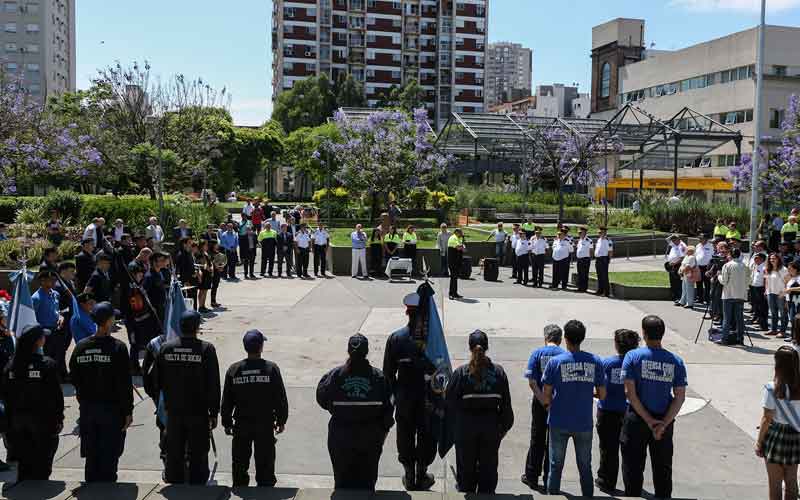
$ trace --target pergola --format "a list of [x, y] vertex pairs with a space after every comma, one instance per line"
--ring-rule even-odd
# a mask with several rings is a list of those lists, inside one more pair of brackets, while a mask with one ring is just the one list
[[[628, 103], [610, 119], [533, 117], [482, 113], [452, 113], [433, 145], [441, 152], [461, 157], [470, 156], [476, 165], [479, 158], [487, 159], [491, 171], [492, 160], [499, 160], [504, 166], [511, 162], [521, 166], [538, 149], [546, 148], [551, 155], [571, 133], [579, 135], [584, 144], [601, 144], [594, 150], [597, 156], [617, 156], [622, 169], [645, 170], [673, 170], [673, 188], [677, 190], [678, 167], [696, 161], [724, 144], [733, 141], [741, 153], [742, 134], [708, 117], [687, 107], [669, 119], [662, 121], [632, 103]], [[622, 144], [622, 153], [601, 146], [613, 142]]]

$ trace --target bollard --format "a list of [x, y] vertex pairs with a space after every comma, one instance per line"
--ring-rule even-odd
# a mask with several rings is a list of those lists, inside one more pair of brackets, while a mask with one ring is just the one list
[[653, 248], [653, 258], [655, 259], [657, 258], [656, 249], [656, 245], [655, 234], [653, 231], [651, 238], [652, 238]]
[[627, 260], [630, 260], [630, 247], [631, 241], [630, 239], [626, 241], [626, 248], [627, 256]]

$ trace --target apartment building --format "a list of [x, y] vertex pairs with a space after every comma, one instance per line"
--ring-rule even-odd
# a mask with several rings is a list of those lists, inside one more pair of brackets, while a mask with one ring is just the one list
[[[749, 29], [675, 51], [645, 50], [644, 20], [617, 19], [593, 29], [592, 73], [593, 89], [592, 118], [608, 118], [627, 103], [632, 103], [659, 119], [667, 120], [687, 106], [744, 135], [742, 152], [752, 151], [755, 133], [775, 138], [765, 146], [777, 147], [781, 134], [780, 127], [790, 96], [800, 91], [800, 27], [767, 26], [765, 37], [765, 49], [762, 129], [756, 132], [754, 124], [755, 90], [755, 68], [758, 39], [758, 28]], [[738, 195], [730, 191], [729, 168], [741, 162], [735, 144], [729, 142], [679, 169], [679, 190], [704, 192], [708, 199], [746, 199], [742, 192]], [[661, 183], [659, 179], [673, 176], [672, 172], [645, 171], [643, 184], [671, 188], [671, 183]], [[628, 186], [632, 181], [624, 179], [616, 184]], [[632, 182], [638, 187], [639, 178]], [[619, 173], [623, 178], [631, 174]]]
[[349, 74], [362, 83], [370, 106], [375, 106], [383, 93], [416, 79], [426, 92], [426, 105], [431, 120], [439, 128], [444, 125], [451, 112], [478, 112], [484, 110], [486, 99], [484, 92], [487, 36], [488, 0], [273, 0], [272, 50], [273, 54], [273, 100], [280, 92], [291, 88], [296, 81], [324, 74], [334, 80]]
[[21, 78], [26, 89], [31, 95], [38, 99], [64, 91], [74, 91], [76, 87], [75, 0], [0, 0], [0, 74], [4, 78]]
[[489, 43], [487, 55], [486, 83], [487, 105], [492, 106], [509, 102], [515, 102], [531, 96], [532, 86], [532, 50], [524, 47], [520, 44], [507, 42]]

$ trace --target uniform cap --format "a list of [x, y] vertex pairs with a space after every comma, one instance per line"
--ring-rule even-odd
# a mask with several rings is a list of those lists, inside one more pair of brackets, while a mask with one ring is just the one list
[[101, 302], [96, 304], [92, 310], [91, 315], [94, 322], [99, 325], [105, 323], [109, 319], [115, 317], [115, 312], [113, 306], [108, 302]]
[[351, 336], [348, 342], [348, 354], [354, 357], [366, 358], [368, 351], [369, 346], [367, 338], [358, 332], [357, 334]]
[[420, 297], [418, 293], [410, 293], [404, 297], [403, 304], [407, 307], [418, 307], [420, 302]]
[[671, 240], [676, 239], [680, 239], [680, 236], [678, 234], [674, 233], [670, 235], [669, 239]]
[[258, 353], [261, 349], [263, 345], [267, 338], [257, 329], [253, 329], [246, 332], [243, 338], [243, 344], [244, 348], [247, 353]]
[[36, 278], [39, 280], [47, 279], [52, 278], [54, 279], [57, 276], [55, 272], [49, 269], [44, 269], [46, 270], [42, 270], [37, 274]]
[[38, 324], [34, 324], [24, 327], [20, 335], [20, 338], [25, 337], [33, 337], [37, 339], [43, 336], [49, 336], [52, 332], [48, 329], [44, 328]]
[[470, 350], [477, 346], [481, 346], [484, 351], [488, 351], [488, 336], [482, 330], [476, 330], [470, 334], [468, 343]]
[[199, 328], [201, 321], [201, 315], [196, 311], [192, 310], [188, 310], [183, 312], [180, 319], [180, 327], [182, 333], [195, 333]]

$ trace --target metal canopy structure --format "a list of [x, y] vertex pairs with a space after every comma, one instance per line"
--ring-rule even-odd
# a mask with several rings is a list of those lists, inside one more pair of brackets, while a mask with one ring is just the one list
[[569, 134], [580, 135], [585, 143], [622, 143], [622, 154], [599, 147], [600, 154], [619, 155], [621, 169], [650, 170], [673, 170], [676, 178], [678, 167], [697, 161], [710, 152], [731, 141], [741, 148], [742, 135], [709, 117], [687, 107], [663, 122], [630, 102], [621, 109], [609, 120], [581, 118], [523, 117], [482, 113], [452, 113], [434, 146], [443, 153], [459, 156], [471, 155], [473, 159], [483, 157], [490, 162], [494, 159], [524, 163], [536, 148], [557, 149]]

